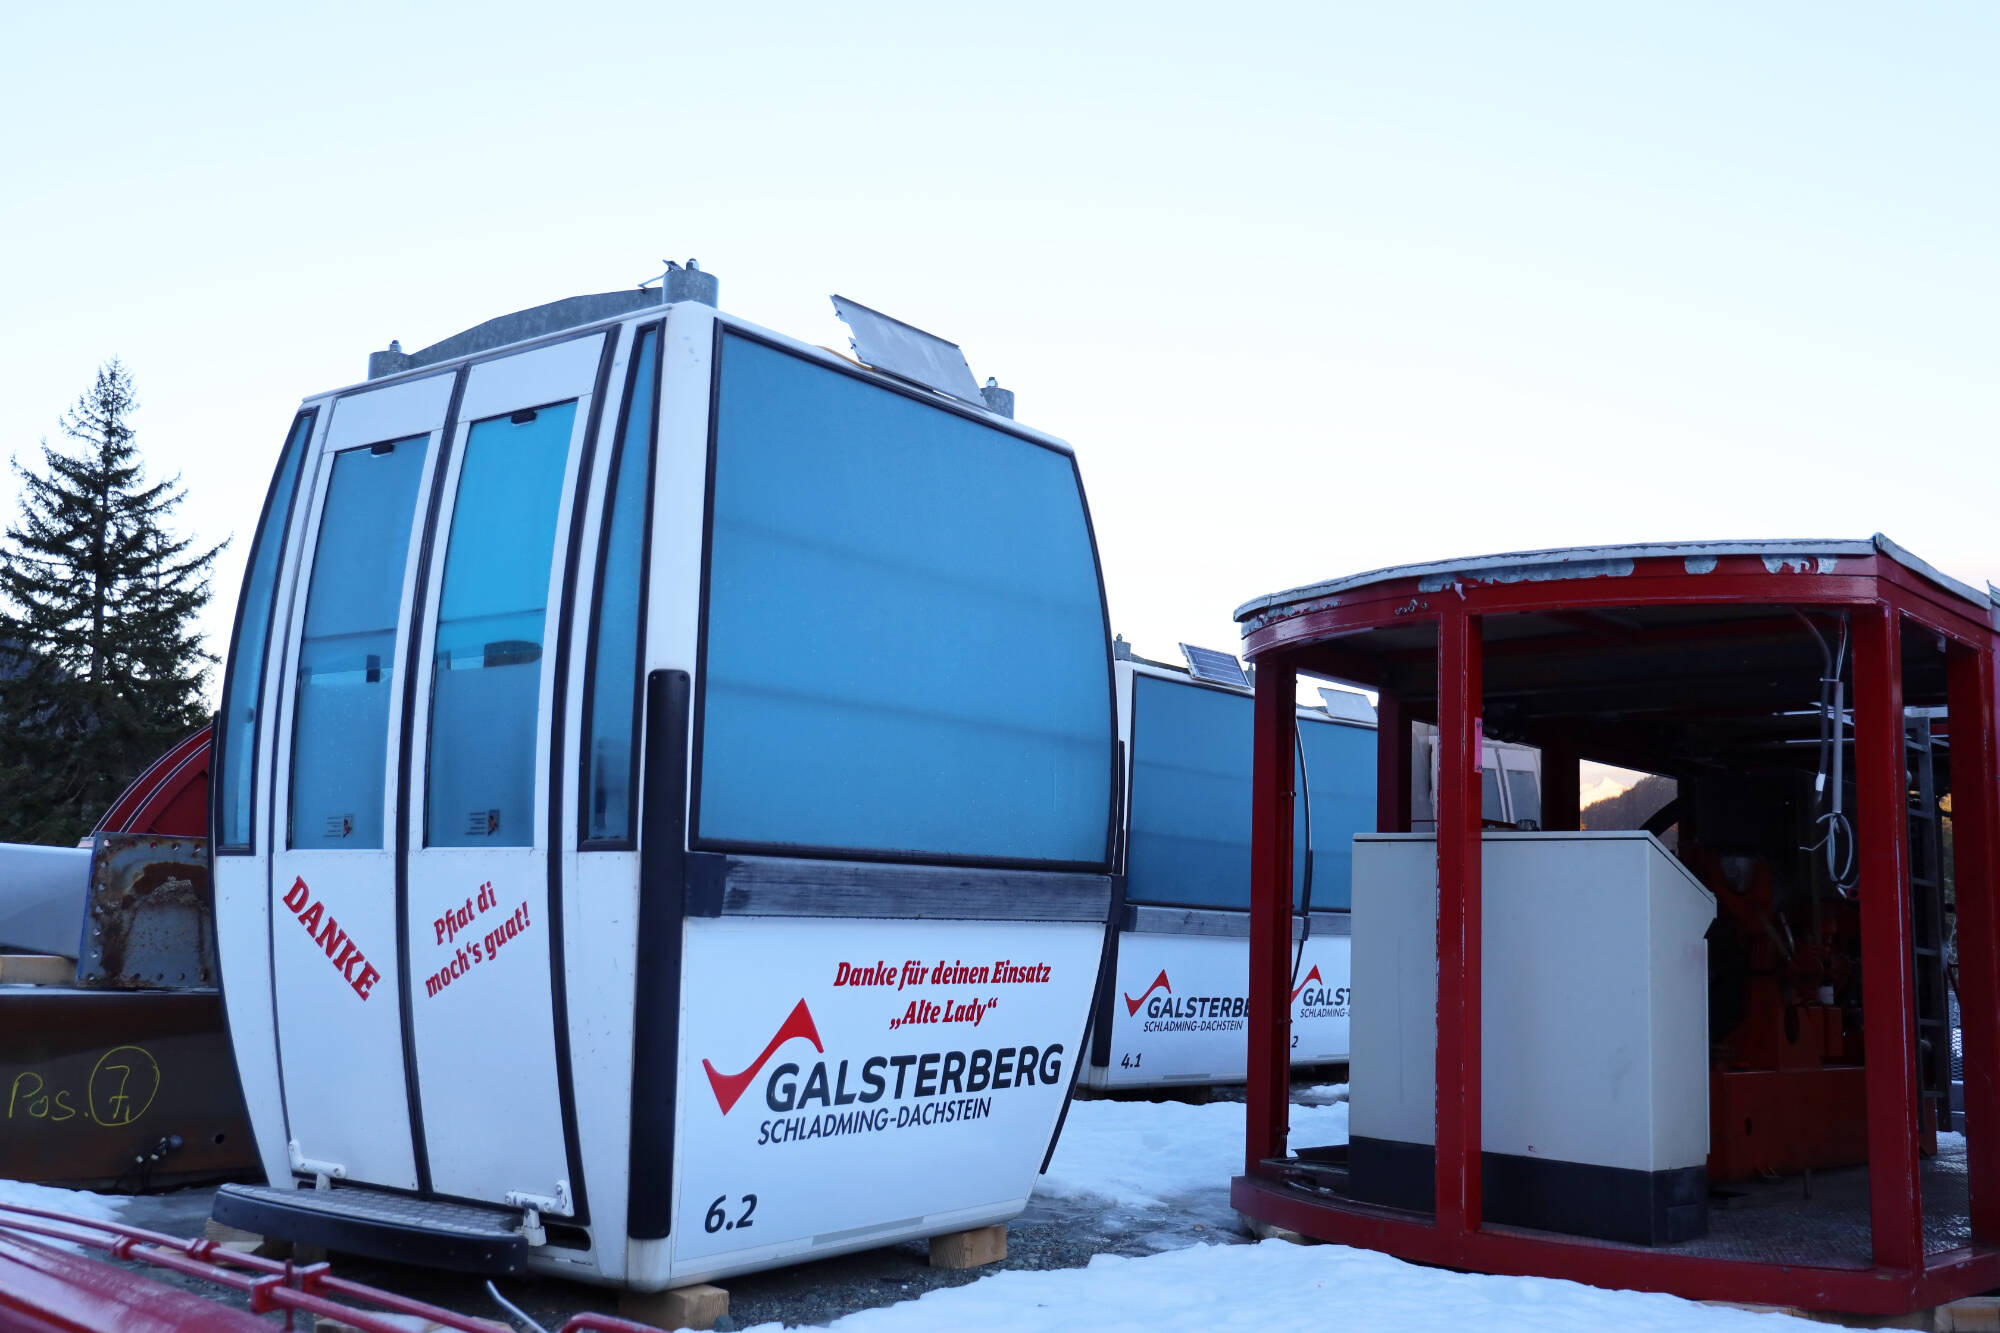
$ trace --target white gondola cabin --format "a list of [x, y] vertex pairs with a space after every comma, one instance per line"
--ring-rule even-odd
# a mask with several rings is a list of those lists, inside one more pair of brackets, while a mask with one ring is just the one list
[[376, 353], [370, 381], [306, 400], [287, 438], [249, 562], [218, 724], [213, 807], [217, 916], [229, 1025], [268, 1185], [225, 1190], [214, 1215], [236, 1226], [355, 1252], [475, 1270], [547, 1272], [647, 1290], [1005, 1220], [1023, 1208], [1069, 1096], [1101, 963], [1113, 878], [1115, 746], [1110, 640], [1093, 533], [1072, 451], [1010, 420], [1011, 394], [975, 389], [956, 348], [848, 305], [842, 316], [892, 340], [870, 365], [898, 367], [897, 346], [957, 364], [955, 381], [874, 369], [717, 313], [713, 279], [689, 268], [652, 290], [579, 298], [495, 320], [416, 354]]
[[[1115, 664], [1126, 789], [1121, 847], [1122, 890], [1113, 910], [1114, 956], [1099, 993], [1086, 1084], [1099, 1091], [1241, 1083], [1246, 1075], [1252, 692], [1233, 656], [1184, 647], [1188, 668], [1133, 657], [1120, 641]], [[1298, 1066], [1339, 1064], [1349, 1060], [1350, 976], [1349, 886], [1353, 836], [1374, 824], [1376, 766], [1373, 709], [1358, 692], [1328, 690], [1323, 708], [1298, 708], [1298, 824], [1311, 833], [1297, 842], [1291, 1062]]]

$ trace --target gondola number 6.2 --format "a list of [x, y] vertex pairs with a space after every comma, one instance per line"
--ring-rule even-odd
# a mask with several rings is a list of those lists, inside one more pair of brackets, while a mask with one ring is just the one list
[[756, 1194], [747, 1194], [741, 1197], [741, 1202], [744, 1206], [743, 1212], [733, 1221], [728, 1218], [723, 1206], [727, 1200], [727, 1195], [719, 1196], [712, 1203], [706, 1213], [704, 1221], [705, 1229], [710, 1234], [741, 1227], [746, 1228], [755, 1224], [750, 1220], [758, 1202]]

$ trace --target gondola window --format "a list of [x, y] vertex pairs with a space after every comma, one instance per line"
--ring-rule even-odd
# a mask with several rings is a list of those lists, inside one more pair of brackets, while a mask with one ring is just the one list
[[301, 466], [317, 413], [300, 412], [287, 438], [256, 534], [244, 580], [229, 672], [225, 683], [215, 758], [216, 804], [219, 817], [219, 851], [248, 851], [252, 843], [252, 796], [259, 714], [262, 703], [265, 660], [277, 572]]
[[290, 846], [297, 848], [376, 849], [383, 847], [384, 789], [400, 607], [415, 503], [422, 473], [427, 435], [341, 451], [333, 460], [308, 592], [300, 647], [290, 808]]
[[739, 335], [720, 342], [702, 692], [697, 834], [703, 845], [1100, 866], [1108, 856], [1110, 657], [1094, 554], [1075, 464], [1065, 453]]
[[433, 658], [426, 825], [428, 846], [528, 846], [533, 844], [536, 746], [548, 591], [565, 469], [576, 411], [574, 401], [480, 421], [470, 428], [452, 513]]
[[592, 634], [589, 710], [585, 740], [586, 772], [585, 841], [623, 841], [632, 837], [633, 735], [640, 657], [643, 573], [659, 331], [651, 327], [641, 331], [630, 373], [630, 391], [611, 475]]

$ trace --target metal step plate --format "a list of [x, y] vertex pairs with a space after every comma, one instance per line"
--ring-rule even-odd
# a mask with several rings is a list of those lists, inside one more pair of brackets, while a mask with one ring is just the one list
[[266, 1186], [226, 1185], [218, 1191], [210, 1214], [216, 1222], [261, 1235], [387, 1261], [487, 1275], [518, 1275], [525, 1272], [529, 1242], [519, 1233], [520, 1216], [509, 1211], [448, 1202], [425, 1200], [361, 1187], [337, 1187], [329, 1190], [285, 1189]]

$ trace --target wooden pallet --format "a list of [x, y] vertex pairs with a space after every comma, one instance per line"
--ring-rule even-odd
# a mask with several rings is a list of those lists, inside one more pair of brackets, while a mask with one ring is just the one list
[[0, 954], [0, 984], [55, 985], [75, 984], [77, 969], [77, 960], [59, 955], [35, 954]]

